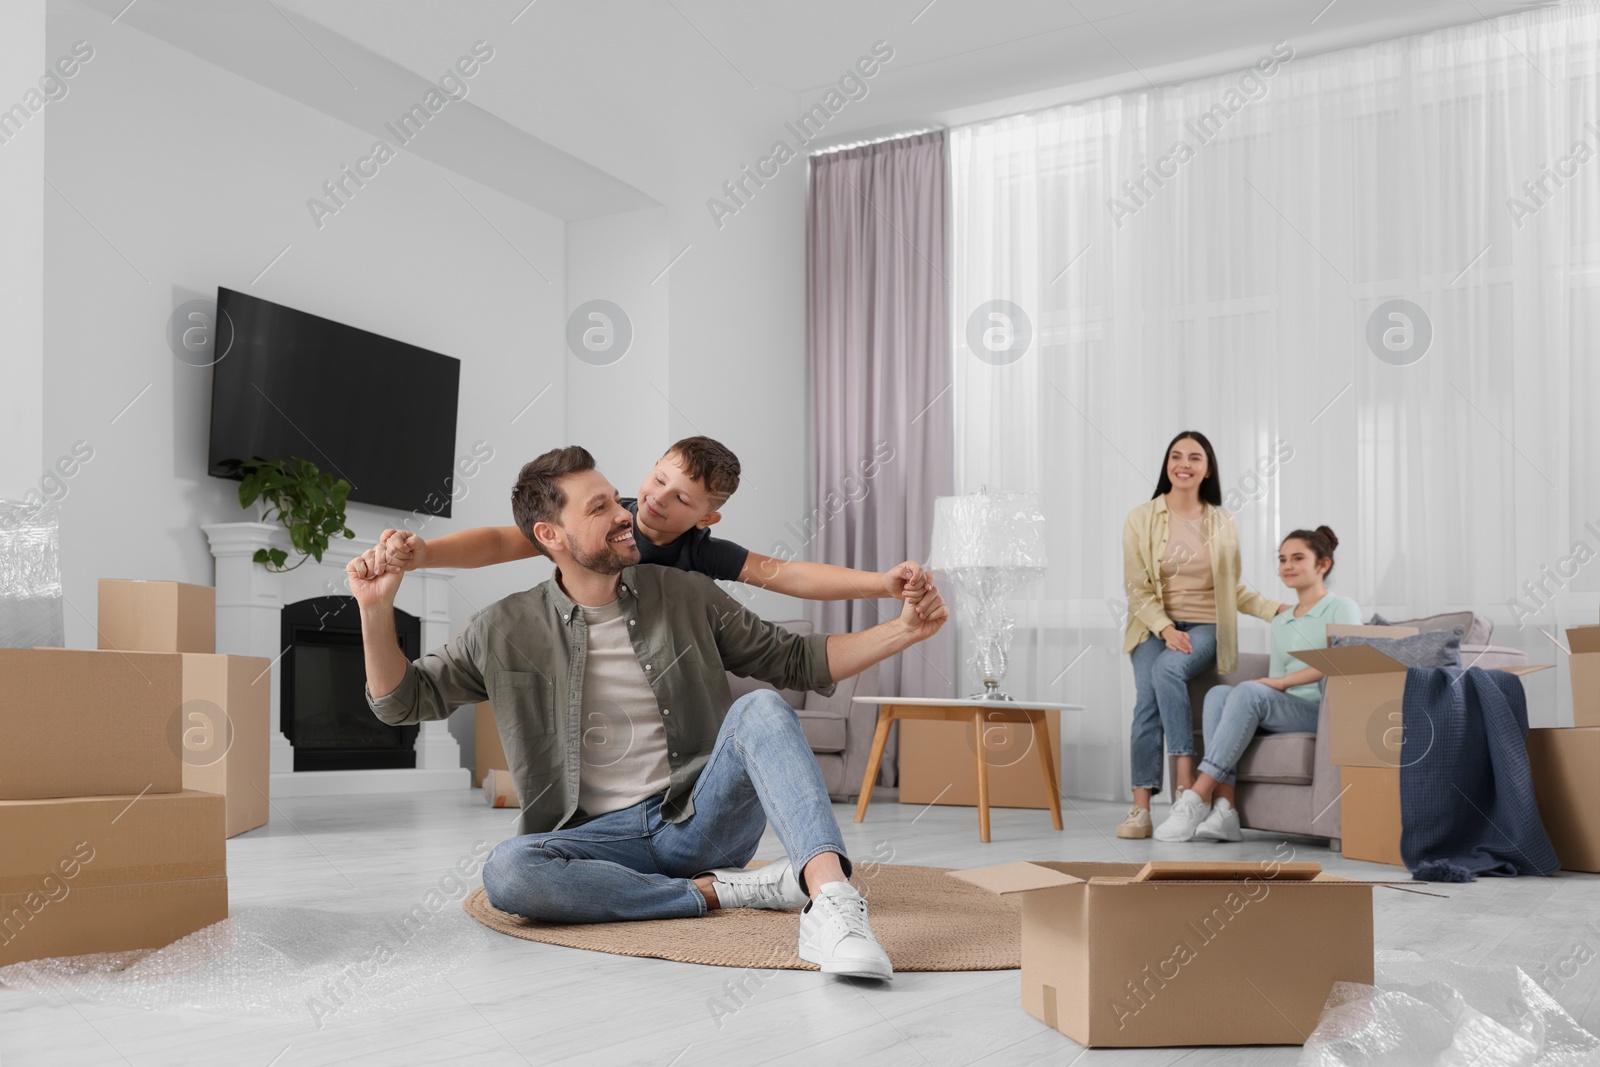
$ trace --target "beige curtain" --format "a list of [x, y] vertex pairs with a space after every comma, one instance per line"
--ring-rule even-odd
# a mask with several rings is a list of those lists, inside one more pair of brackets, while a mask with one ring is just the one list
[[[879, 572], [905, 559], [925, 560], [929, 549], [934, 497], [952, 493], [954, 457], [946, 266], [947, 174], [945, 139], [941, 131], [811, 157], [808, 205], [808, 346], [811, 413], [812, 515], [806, 531], [810, 559]], [[956, 694], [954, 627], [948, 624], [939, 636], [881, 665], [879, 687], [884, 695], [947, 696]], [[897, 614], [900, 603], [891, 599], [818, 604], [818, 624], [830, 633], [865, 629]], [[883, 784], [894, 784], [893, 760], [886, 760]]]

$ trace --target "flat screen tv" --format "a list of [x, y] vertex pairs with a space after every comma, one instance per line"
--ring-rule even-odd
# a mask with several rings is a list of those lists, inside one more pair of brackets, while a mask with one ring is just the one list
[[208, 469], [213, 476], [239, 478], [228, 461], [301, 457], [352, 483], [348, 500], [449, 517], [456, 431], [460, 360], [232, 290], [219, 287], [213, 379]]

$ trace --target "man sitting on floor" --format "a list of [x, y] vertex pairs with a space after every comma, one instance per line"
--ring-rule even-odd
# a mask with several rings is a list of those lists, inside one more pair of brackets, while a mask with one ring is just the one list
[[[522, 467], [511, 498], [517, 527], [557, 566], [553, 578], [481, 610], [447, 645], [409, 664], [398, 648], [392, 607], [403, 575], [370, 551], [348, 566], [351, 590], [360, 607], [370, 708], [382, 721], [395, 726], [445, 718], [460, 705], [491, 699], [522, 809], [519, 835], [496, 846], [482, 871], [489, 902], [501, 910], [544, 921], [574, 923], [700, 916], [718, 907], [803, 908], [798, 953], [826, 973], [889, 979], [893, 967], [869, 928], [866, 903], [847, 880], [850, 864], [822, 777], [793, 709], [776, 693], [758, 690], [731, 705], [726, 672], [763, 679], [778, 687], [831, 692], [834, 683], [936, 634], [948, 613], [932, 582], [891, 621], [856, 634], [799, 636], [757, 617], [701, 575], [661, 566], [639, 566], [632, 516], [585, 449], [573, 446], [548, 452]], [[598, 711], [607, 734], [628, 735], [601, 760], [584, 760], [586, 725]], [[769, 819], [788, 858], [746, 871]]]

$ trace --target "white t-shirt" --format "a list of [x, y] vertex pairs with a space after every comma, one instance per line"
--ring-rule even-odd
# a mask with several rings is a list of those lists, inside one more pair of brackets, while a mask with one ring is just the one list
[[599, 608], [581, 606], [588, 628], [587, 655], [583, 685], [581, 765], [579, 777], [579, 805], [589, 817], [626, 808], [667, 790], [670, 778], [667, 741], [658, 703], [631, 645], [619, 601]]

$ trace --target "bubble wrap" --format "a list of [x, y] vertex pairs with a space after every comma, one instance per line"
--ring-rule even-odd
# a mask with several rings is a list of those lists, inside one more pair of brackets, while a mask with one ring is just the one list
[[1376, 986], [1337, 982], [1317, 1026], [1303, 1047], [1299, 1067], [1537, 1067], [1572, 1067], [1600, 1064], [1600, 1040], [1581, 1028], [1526, 972], [1513, 965], [1475, 966], [1430, 960], [1409, 952], [1379, 952], [1376, 959]]
[[477, 955], [493, 936], [452, 902], [440, 913], [431, 915], [421, 906], [410, 912], [349, 913], [289, 907], [251, 907], [160, 949], [28, 961], [0, 968], [0, 985], [42, 993], [70, 993], [90, 1000], [146, 1010], [194, 1009], [218, 1013], [313, 1021], [317, 1024], [400, 1008]]
[[1007, 669], [1007, 654], [1015, 623], [1005, 606], [1009, 596], [1043, 574], [1046, 564], [1044, 518], [1037, 494], [983, 489], [976, 493], [936, 499], [933, 541], [928, 566], [937, 573], [949, 577], [957, 587], [973, 628], [974, 647], [968, 663], [981, 675], [990, 690], [996, 690]]
[[975, 493], [937, 498], [929, 567], [948, 573], [975, 568], [1023, 569], [1036, 578], [1047, 565], [1044, 537], [1045, 523], [1037, 494], [985, 489]]
[[64, 646], [63, 592], [60, 579], [58, 515], [52, 506], [27, 506], [15, 501], [0, 501], [0, 647]]

